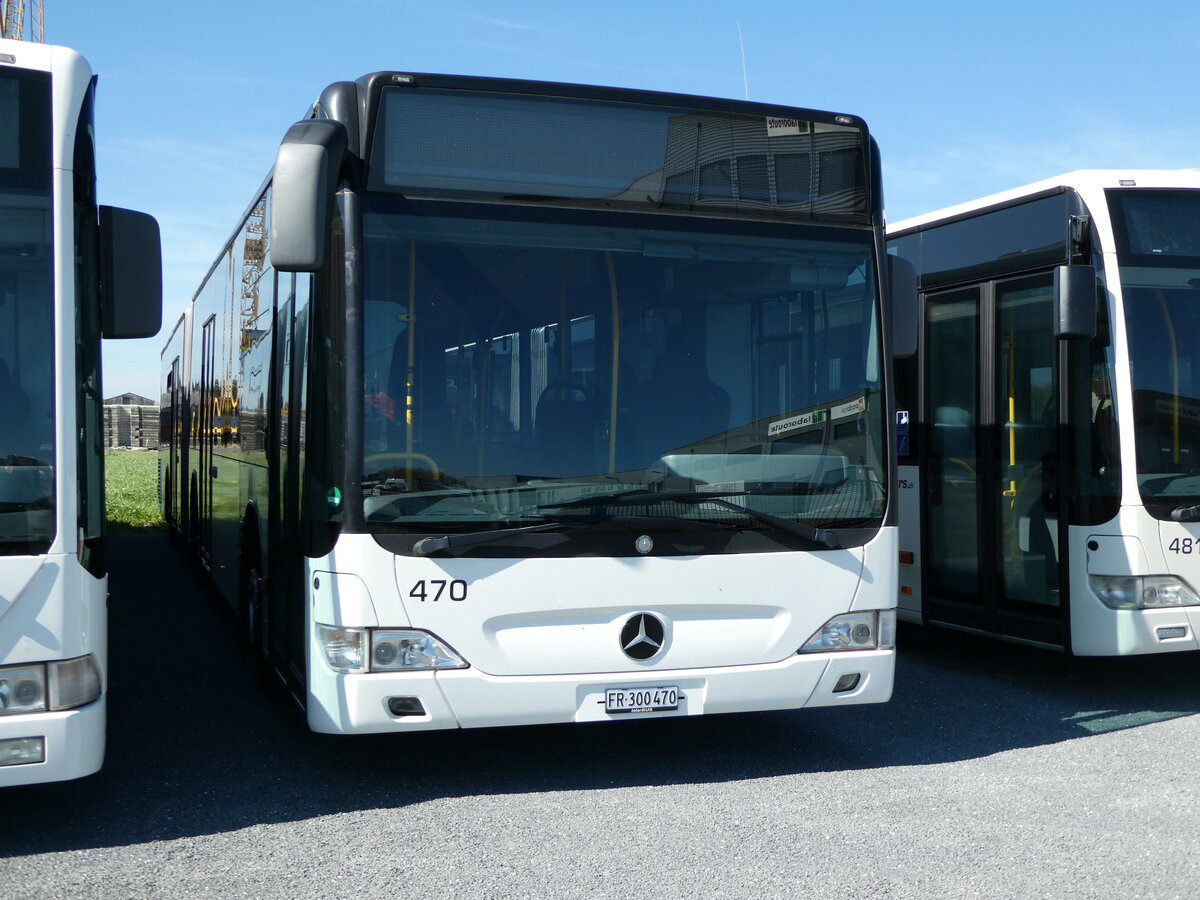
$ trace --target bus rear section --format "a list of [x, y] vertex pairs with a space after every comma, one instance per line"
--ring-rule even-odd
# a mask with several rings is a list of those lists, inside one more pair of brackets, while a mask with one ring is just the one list
[[[886, 701], [892, 690], [896, 558], [884, 317], [887, 306], [875, 145], [854, 116], [643, 92], [447, 76], [380, 73], [329, 87], [311, 119], [292, 126], [269, 178], [196, 295], [192, 310], [192, 392], [214, 415], [189, 431], [201, 491], [192, 541], [266, 666], [284, 680], [317, 731], [354, 733], [684, 715]], [[485, 137], [472, 123], [495, 123]]]

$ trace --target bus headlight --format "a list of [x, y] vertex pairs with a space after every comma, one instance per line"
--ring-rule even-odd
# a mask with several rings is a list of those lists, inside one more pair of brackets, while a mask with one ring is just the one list
[[318, 624], [316, 628], [321, 656], [329, 667], [340, 673], [351, 674], [456, 668], [465, 668], [469, 665], [448, 645], [428, 632], [412, 630], [344, 628]]
[[391, 671], [457, 668], [464, 668], [468, 665], [452, 648], [434, 636], [425, 632], [405, 630], [401, 631], [373, 630], [371, 634], [371, 646], [370, 669], [374, 671]]
[[803, 653], [862, 650], [889, 649], [895, 645], [896, 617], [895, 610], [880, 610], [860, 613], [849, 613], [834, 617], [825, 623], [797, 652]]
[[39, 664], [7, 667], [0, 668], [0, 715], [44, 711], [46, 707], [45, 667]]
[[1200, 605], [1200, 597], [1187, 583], [1175, 576], [1119, 576], [1089, 575], [1089, 586], [1095, 595], [1107, 606], [1113, 609], [1152, 609]]

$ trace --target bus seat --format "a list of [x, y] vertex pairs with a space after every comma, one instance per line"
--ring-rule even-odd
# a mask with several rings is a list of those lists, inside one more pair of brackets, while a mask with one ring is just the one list
[[599, 471], [597, 448], [601, 423], [598, 407], [587, 388], [575, 382], [562, 381], [549, 384], [540, 394], [535, 409], [534, 432], [540, 463], [539, 475], [590, 475]]
[[675, 449], [728, 430], [732, 402], [729, 393], [709, 379], [703, 357], [698, 353], [679, 348], [666, 350], [656, 361], [650, 379], [637, 389], [633, 411], [639, 435], [639, 442], [645, 459], [655, 459]]

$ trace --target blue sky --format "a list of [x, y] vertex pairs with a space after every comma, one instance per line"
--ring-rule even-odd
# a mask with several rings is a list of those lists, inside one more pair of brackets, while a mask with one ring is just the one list
[[[1194, 60], [1200, 57], [1200, 4], [1190, 0], [1143, 3], [1010, 0], [1004, 3], [773, 0], [605, 3], [364, 0], [204, 3], [157, 0], [44, 0], [46, 39], [82, 51], [100, 76], [97, 110], [101, 202], [148, 211], [159, 219], [164, 240], [164, 330], [177, 319], [273, 161], [278, 140], [328, 83], [384, 69], [487, 75], [578, 82], [742, 98], [784, 104], [851, 113], [864, 117], [882, 147], [887, 209], [892, 221], [1078, 168], [1179, 168], [1200, 166], [1200, 96]], [[105, 394], [135, 392], [155, 397], [163, 334], [151, 340], [105, 344]], [[745, 82], [739, 44], [739, 24], [745, 49]]]

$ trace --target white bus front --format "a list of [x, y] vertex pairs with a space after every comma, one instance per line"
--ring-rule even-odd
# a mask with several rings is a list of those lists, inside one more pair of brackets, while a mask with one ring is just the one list
[[72, 229], [73, 172], [79, 162], [85, 178], [91, 173], [91, 142], [76, 147], [77, 124], [90, 124], [90, 72], [81, 57], [66, 49], [8, 41], [0, 42], [0, 234], [0, 786], [71, 779], [96, 771], [102, 762], [105, 730], [106, 583], [95, 543], [102, 515], [98, 456], [82, 459], [76, 415], [79, 394], [97, 387], [95, 362], [100, 343], [96, 311], [85, 312], [80, 328], [95, 327], [95, 346], [80, 349], [79, 360], [88, 368], [76, 375], [75, 236]]
[[[440, 76], [381, 73], [329, 87], [317, 107], [329, 115], [294, 125], [279, 153], [271, 193], [270, 255], [277, 271], [317, 272], [278, 303], [273, 347], [309, 347], [276, 361], [276, 382], [292, 389], [267, 429], [267, 452], [283, 462], [278, 525], [267, 524], [269, 558], [264, 650], [291, 684], [303, 683], [310, 726], [322, 732], [367, 732], [674, 716], [885, 701], [892, 690], [897, 550], [891, 524], [881, 280], [882, 221], [873, 144], [855, 117], [636, 91]], [[304, 595], [303, 618], [287, 613], [287, 597]], [[288, 547], [303, 549], [303, 559], [280, 563]], [[246, 592], [258, 603], [255, 569]]]
[[1109, 291], [1118, 298], [1128, 355], [1128, 381], [1117, 378], [1114, 406], [1119, 426], [1124, 496], [1119, 517], [1108, 527], [1091, 529], [1074, 547], [1076, 571], [1088, 574], [1073, 610], [1075, 652], [1122, 653], [1163, 652], [1200, 649], [1200, 360], [1200, 177], [1195, 173], [1135, 172], [1105, 179], [1103, 195], [1097, 190], [1088, 203], [1108, 215], [1107, 235], [1116, 251], [1106, 254]]

